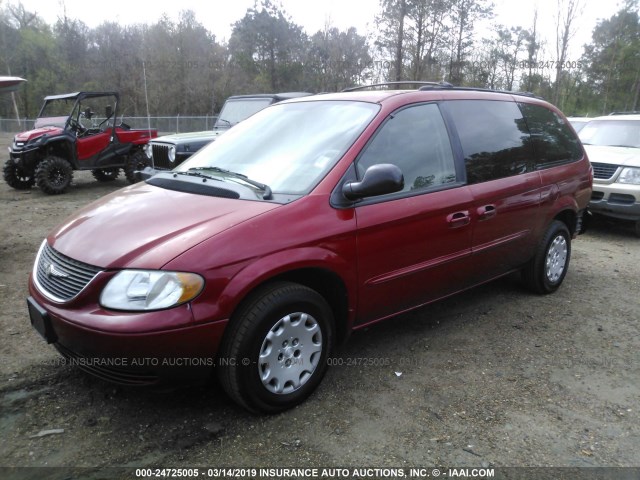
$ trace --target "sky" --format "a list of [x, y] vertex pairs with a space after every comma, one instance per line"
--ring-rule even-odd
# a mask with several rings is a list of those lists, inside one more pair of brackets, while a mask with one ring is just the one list
[[[164, 12], [172, 19], [177, 19], [179, 12], [188, 9], [193, 10], [198, 20], [220, 40], [228, 40], [234, 22], [242, 18], [248, 9], [253, 7], [254, 0], [157, 0], [152, 1], [111, 0], [107, 2], [97, 3], [86, 0], [21, 0], [27, 10], [36, 11], [48, 24], [53, 24], [61, 14], [64, 5], [68, 17], [80, 19], [90, 27], [94, 27], [107, 20], [116, 21], [122, 24], [155, 23]], [[322, 29], [328, 23], [342, 30], [355, 26], [361, 35], [374, 32], [374, 18], [379, 9], [379, 0], [281, 0], [281, 4], [294, 22], [303, 27], [308, 35]], [[493, 0], [495, 7], [496, 22], [510, 26], [531, 27], [534, 9], [537, 4], [539, 25], [551, 46], [555, 34], [554, 17], [558, 0]], [[592, 31], [599, 19], [609, 18], [621, 8], [622, 1], [580, 0], [584, 6], [577, 31], [571, 42], [570, 60], [578, 60], [582, 52], [582, 45], [590, 42]], [[17, 0], [0, 0], [0, 4], [17, 3]], [[555, 51], [552, 47], [548, 47], [549, 52]]]

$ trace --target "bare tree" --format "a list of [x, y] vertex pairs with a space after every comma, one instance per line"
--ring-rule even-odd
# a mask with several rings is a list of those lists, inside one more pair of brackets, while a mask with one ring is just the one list
[[537, 21], [538, 23], [538, 9], [536, 5], [534, 10], [533, 23], [530, 31], [529, 32], [529, 36], [527, 44], [528, 62], [527, 91], [532, 91], [533, 87], [532, 80], [534, 64], [537, 60], [537, 55], [540, 48], [540, 44], [538, 40]]
[[579, 17], [581, 16], [583, 8], [583, 0], [557, 0], [556, 33], [556, 62], [555, 66], [556, 74], [553, 97], [553, 104], [560, 104], [560, 93], [564, 66], [567, 60], [567, 55], [569, 44], [576, 31], [576, 24]]
[[398, 23], [398, 29], [396, 46], [395, 65], [395, 81], [403, 81], [403, 51], [404, 29], [405, 19], [407, 12], [406, 0], [399, 0]]
[[410, 0], [408, 6], [407, 19], [409, 23], [405, 30], [406, 34], [405, 48], [409, 53], [411, 60], [411, 80], [422, 80], [439, 77], [434, 70], [438, 69], [436, 58], [437, 51], [444, 46], [445, 40], [446, 28], [444, 24], [446, 16], [450, 10], [451, 0]]
[[20, 29], [24, 29], [35, 25], [38, 21], [37, 13], [27, 11], [22, 3], [18, 3], [17, 5], [7, 5], [7, 9], [17, 24]]
[[462, 85], [464, 78], [464, 64], [466, 55], [473, 45], [474, 27], [477, 21], [487, 18], [491, 18], [493, 15], [492, 11], [493, 5], [490, 0], [453, 0], [449, 14], [450, 32], [450, 52], [448, 80], [457, 85]]

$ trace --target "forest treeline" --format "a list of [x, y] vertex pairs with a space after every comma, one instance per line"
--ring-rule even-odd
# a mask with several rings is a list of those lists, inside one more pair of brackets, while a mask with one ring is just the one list
[[545, 22], [555, 21], [556, 38], [544, 43], [540, 37], [541, 15], [534, 15], [528, 28], [493, 24], [485, 35], [479, 35], [479, 24], [491, 22], [493, 5], [487, 0], [380, 0], [373, 33], [365, 37], [353, 27], [343, 31], [329, 25], [315, 33], [306, 32], [290, 18], [281, 5], [269, 0], [260, 0], [234, 24], [228, 42], [220, 41], [215, 33], [207, 30], [192, 11], [183, 11], [175, 21], [165, 16], [153, 24], [120, 25], [110, 21], [93, 28], [64, 14], [51, 26], [21, 4], [0, 5], [0, 75], [21, 76], [29, 81], [14, 95], [15, 103], [6, 95], [0, 98], [0, 117], [8, 118], [36, 116], [44, 95], [83, 90], [118, 90], [121, 95], [121, 113], [132, 116], [155, 115], [205, 115], [217, 112], [227, 96], [234, 94], [290, 91], [331, 92], [355, 85], [381, 81], [408, 80], [447, 81], [455, 85], [532, 92], [555, 103], [568, 114], [592, 116], [617, 111], [640, 110], [640, 23], [637, 0], [627, 0], [613, 17], [599, 21], [578, 59], [568, 57], [570, 42], [580, 22], [581, 0], [557, 0], [556, 12], [544, 12]]

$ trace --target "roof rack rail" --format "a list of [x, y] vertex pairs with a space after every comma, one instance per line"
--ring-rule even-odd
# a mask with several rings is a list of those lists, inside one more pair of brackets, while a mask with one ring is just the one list
[[[535, 98], [539, 99], [543, 99], [543, 98], [531, 92], [510, 91], [476, 87], [448, 87], [460, 91], [475, 91], [482, 92], [497, 93], [513, 95], [523, 96]], [[425, 90], [434, 88], [438, 87], [423, 87], [419, 90]]]
[[[393, 81], [391, 82], [386, 82], [347, 88], [342, 90], [342, 92], [350, 92], [379, 87], [403, 85], [419, 85], [418, 90], [422, 91], [433, 90], [447, 90], [472, 91], [498, 93], [523, 96], [540, 99], [544, 99], [543, 98], [531, 92], [518, 92], [485, 88], [475, 87], [459, 87], [443, 81], [439, 82], [423, 81]], [[627, 112], [622, 112], [619, 114], [626, 113]], [[612, 115], [617, 113], [613, 112]]]
[[421, 85], [425, 87], [453, 88], [452, 84], [445, 82], [416, 81], [415, 81], [393, 81], [387, 82], [359, 86], [347, 88], [342, 90], [342, 92], [349, 92], [366, 89], [386, 86], [409, 85]]

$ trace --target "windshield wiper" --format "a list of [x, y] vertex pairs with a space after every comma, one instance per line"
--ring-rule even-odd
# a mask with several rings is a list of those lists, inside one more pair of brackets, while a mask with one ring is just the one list
[[[218, 167], [213, 166], [211, 167], [193, 167], [189, 169], [186, 173], [193, 172], [192, 174], [196, 174], [203, 170], [208, 170], [217, 172], [234, 177], [234, 178], [238, 178], [246, 183], [255, 187], [263, 191], [263, 196], [261, 197], [265, 200], [269, 200], [272, 199], [273, 195], [272, 189], [267, 185], [256, 181], [249, 178], [243, 174]], [[212, 176], [207, 178], [213, 178]]]
[[220, 178], [210, 175], [205, 174], [198, 171], [193, 171], [199, 169], [190, 169], [187, 171], [173, 171], [174, 176], [177, 175], [184, 175], [204, 178], [218, 181], [222, 181]]

